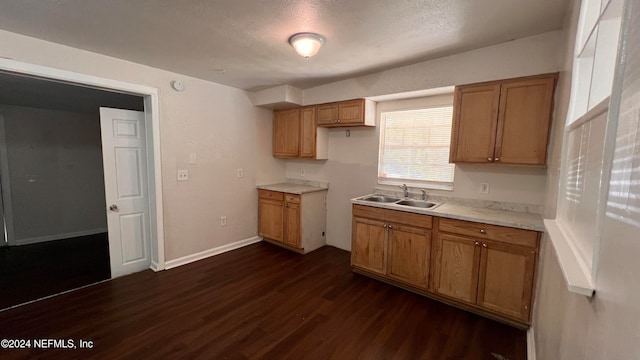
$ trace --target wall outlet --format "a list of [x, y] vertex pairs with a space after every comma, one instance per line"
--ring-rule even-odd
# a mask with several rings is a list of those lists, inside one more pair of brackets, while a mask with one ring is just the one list
[[238, 168], [237, 171], [237, 176], [238, 178], [242, 178], [243, 176], [243, 170], [242, 168]]
[[227, 224], [227, 217], [225, 216], [221, 216], [220, 219], [220, 225], [222, 226], [226, 226]]
[[188, 181], [189, 179], [188, 170], [177, 170], [177, 181]]
[[305, 176], [306, 176], [305, 170], [304, 169], [300, 169], [300, 176], [304, 177]]
[[479, 192], [479, 193], [488, 194], [489, 192], [489, 183], [480, 183]]

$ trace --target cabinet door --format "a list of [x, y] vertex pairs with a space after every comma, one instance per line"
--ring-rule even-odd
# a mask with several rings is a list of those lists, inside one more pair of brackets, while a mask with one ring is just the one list
[[274, 111], [273, 130], [273, 157], [297, 157], [299, 153], [300, 120], [300, 110], [294, 110]]
[[482, 163], [493, 162], [500, 94], [500, 83], [492, 84], [469, 85], [456, 87], [454, 94], [454, 106], [452, 132], [450, 158], [450, 162], [463, 162]]
[[528, 322], [529, 318], [534, 276], [534, 268], [536, 253], [533, 249], [528, 249], [505, 244], [483, 241], [482, 250], [477, 305], [512, 318]]
[[283, 212], [284, 207], [282, 201], [263, 199], [259, 199], [259, 235], [272, 240], [282, 242], [283, 240], [283, 229], [284, 225]]
[[346, 101], [339, 103], [339, 124], [343, 125], [360, 124], [364, 124], [364, 100], [360, 99], [356, 100]]
[[338, 107], [338, 103], [330, 103], [328, 104], [318, 105], [316, 110], [317, 112], [317, 125], [334, 125], [338, 120], [339, 116]]
[[430, 262], [431, 244], [431, 230], [429, 229], [407, 226], [393, 223], [388, 226], [389, 241], [388, 276], [397, 280], [425, 289], [428, 287], [428, 275]]
[[299, 156], [303, 158], [316, 158], [316, 130], [315, 107], [305, 107], [300, 110], [300, 151]]
[[285, 230], [284, 239], [284, 244], [292, 247], [299, 248], [301, 247], [300, 239], [301, 235], [300, 218], [300, 203], [294, 203], [286, 202], [284, 212], [285, 212], [284, 219], [284, 226]]
[[480, 261], [481, 248], [479, 242], [471, 238], [440, 233], [436, 239], [434, 250], [435, 254], [433, 270], [433, 278], [432, 289], [435, 293], [449, 297], [472, 304], [476, 304], [476, 299], [478, 283], [478, 272]]
[[555, 83], [555, 75], [527, 80], [505, 82], [501, 87], [500, 106], [496, 143], [496, 162], [511, 164], [544, 165], [546, 161], [546, 153], [553, 103], [553, 98]]
[[366, 270], [382, 274], [386, 274], [387, 255], [386, 232], [385, 223], [381, 221], [355, 217], [354, 216], [352, 224], [352, 241], [351, 262], [352, 266], [360, 267]]

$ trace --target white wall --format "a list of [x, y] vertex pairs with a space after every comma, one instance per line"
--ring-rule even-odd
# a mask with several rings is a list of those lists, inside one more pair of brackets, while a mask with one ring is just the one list
[[[304, 90], [305, 103], [309, 104], [361, 97], [366, 97], [411, 91], [558, 71], [559, 67], [557, 51], [561, 50], [563, 32], [555, 31], [549, 33], [404, 67]], [[345, 129], [332, 129], [329, 133], [329, 161], [288, 160], [286, 164], [286, 178], [322, 180], [329, 182], [328, 205], [327, 244], [348, 250], [351, 246], [351, 198], [371, 193], [377, 185], [377, 168], [379, 137], [379, 128], [352, 128], [350, 137], [345, 137]], [[542, 205], [546, 181], [546, 168], [511, 166], [495, 164], [463, 164], [456, 166], [453, 192], [431, 191], [442, 195]], [[480, 182], [489, 182], [491, 192], [487, 195], [478, 193]], [[414, 106], [414, 99], [406, 102], [409, 107]], [[300, 176], [300, 169], [305, 169], [305, 177]], [[379, 124], [379, 115], [375, 121]]]
[[[164, 208], [165, 246], [166, 260], [171, 260], [257, 235], [257, 197], [256, 184], [284, 181], [284, 163], [271, 156], [271, 111], [252, 106], [247, 93], [241, 90], [145, 66], [0, 30], [0, 56], [20, 61], [158, 88], [159, 97], [161, 149]], [[190, 170], [190, 181], [180, 183], [176, 182], [176, 169], [185, 167]], [[169, 83], [176, 79], [182, 80], [187, 88], [182, 92], [174, 92]], [[198, 165], [188, 165], [188, 154], [194, 152], [198, 157]], [[225, 215], [229, 226], [220, 227], [219, 217]], [[236, 168], [244, 168], [244, 177], [240, 179], [236, 177]]]
[[89, 114], [2, 105], [0, 111], [4, 119], [4, 124], [12, 206], [13, 227], [16, 244], [31, 243], [40, 240], [65, 238], [80, 233], [89, 233], [106, 232], [105, 203], [99, 116]]
[[[534, 307], [534, 326], [537, 359], [606, 359], [617, 360], [640, 358], [640, 285], [637, 278], [640, 273], [638, 230], [640, 222], [640, 216], [637, 211], [623, 211], [624, 217], [618, 215], [621, 202], [632, 205], [637, 201], [638, 190], [633, 188], [633, 182], [618, 181], [611, 186], [627, 185], [627, 191], [618, 191], [608, 199], [608, 215], [605, 221], [597, 273], [595, 278], [596, 296], [591, 298], [568, 292], [552, 244], [544, 238], [539, 271], [538, 295]], [[619, 122], [614, 169], [618, 168], [617, 176], [612, 176], [612, 180], [620, 180], [619, 176], [632, 180], [640, 177], [640, 169], [637, 164], [640, 116], [637, 99], [640, 94], [640, 18], [636, 9], [640, 8], [640, 0], [631, 0], [635, 11], [634, 28], [628, 41], [627, 65], [624, 88], [626, 92]], [[554, 132], [555, 138], [546, 201], [546, 213], [550, 218], [554, 216], [558, 183], [557, 168], [560, 155], [562, 127], [557, 127]], [[565, 90], [559, 104], [560, 112], [566, 114], [568, 99], [567, 94], [572, 68], [571, 64], [579, 4], [575, 5], [571, 25], [567, 33], [565, 66], [563, 72]]]
[[316, 87], [304, 91], [304, 105], [313, 104], [364, 97], [369, 97], [457, 85], [558, 71], [557, 52], [562, 46], [562, 31], [553, 31], [527, 38], [515, 40], [492, 46], [419, 63]]

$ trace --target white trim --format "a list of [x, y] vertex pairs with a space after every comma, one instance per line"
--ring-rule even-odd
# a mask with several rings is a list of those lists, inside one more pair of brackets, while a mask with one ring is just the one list
[[535, 335], [533, 327], [530, 327], [527, 331], [526, 337], [527, 343], [527, 360], [536, 360], [535, 336]]
[[107, 228], [100, 228], [96, 229], [93, 229], [74, 232], [65, 233], [50, 235], [20, 239], [15, 239], [15, 245], [26, 245], [58, 240], [76, 237], [80, 237], [85, 236], [98, 234], [107, 232]]
[[207, 250], [197, 253], [185, 256], [177, 259], [171, 260], [165, 262], [165, 270], [171, 269], [180, 266], [184, 265], [200, 260], [227, 252], [262, 241], [262, 237], [258, 236], [256, 236], [249, 238], [245, 239], [218, 247]]
[[104, 78], [27, 63], [4, 58], [0, 58], [0, 71], [20, 74], [56, 80], [82, 86], [122, 92], [142, 96], [145, 102], [145, 118], [150, 120], [153, 138], [153, 152], [147, 154], [153, 156], [153, 167], [149, 173], [155, 174], [152, 180], [155, 191], [155, 217], [150, 216], [151, 225], [155, 233], [155, 249], [152, 245], [152, 262], [158, 270], [164, 269], [165, 263], [164, 238], [163, 203], [161, 166], [160, 135], [159, 102], [157, 88]]
[[572, 247], [571, 243], [558, 224], [555, 219], [544, 219], [545, 228], [554, 247], [560, 268], [564, 277], [569, 291], [591, 297], [595, 293], [595, 288], [591, 273], [582, 262], [578, 254], [576, 249]]
[[158, 272], [162, 270], [159, 268], [159, 264], [156, 262], [152, 260], [151, 263], [150, 267], [154, 272]]

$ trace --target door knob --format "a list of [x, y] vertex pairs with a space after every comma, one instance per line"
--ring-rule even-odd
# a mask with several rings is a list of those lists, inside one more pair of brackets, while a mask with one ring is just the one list
[[118, 206], [115, 204], [113, 204], [109, 206], [109, 210], [113, 211], [117, 211], [118, 210]]

